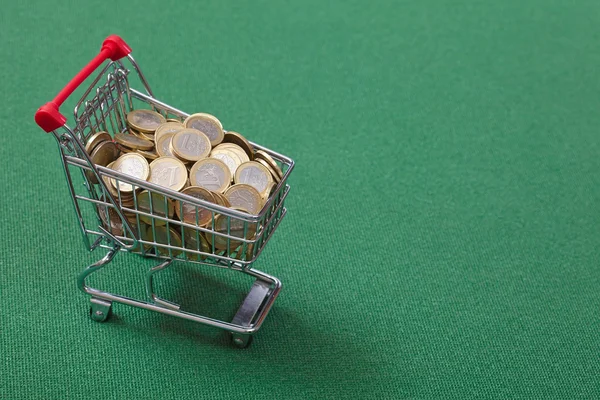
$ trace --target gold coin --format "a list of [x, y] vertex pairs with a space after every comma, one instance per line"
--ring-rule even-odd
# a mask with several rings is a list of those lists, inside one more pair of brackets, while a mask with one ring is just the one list
[[[176, 201], [175, 204], [175, 211], [181, 221], [192, 225], [205, 226], [212, 220], [212, 211], [197, 205], [197, 216], [196, 213], [196, 206], [192, 204], [184, 202]], [[214, 197], [211, 192], [201, 187], [191, 186], [183, 190], [182, 193], [198, 199], [214, 203], [215, 201]]]
[[[172, 218], [174, 211], [174, 205], [172, 200], [160, 194], [153, 192], [151, 195], [149, 191], [143, 190], [137, 197], [137, 209], [146, 213], [165, 218]], [[155, 225], [165, 225], [166, 221], [139, 214], [139, 219], [150, 225], [154, 219]]]
[[172, 122], [182, 124], [182, 123], [179, 119], [175, 118], [168, 118], [167, 117], [166, 122]]
[[[206, 253], [211, 253], [211, 248], [207, 241], [202, 234], [202, 233], [194, 229], [186, 228], [184, 227], [183, 237], [184, 241], [184, 247], [188, 249], [193, 250], [200, 251]], [[200, 255], [186, 252], [187, 258], [191, 260], [195, 260], [200, 261], [204, 260], [208, 257], [205, 255]]]
[[237, 169], [242, 163], [242, 161], [234, 151], [225, 147], [220, 147], [223, 145], [219, 145], [212, 150], [209, 157], [218, 159], [227, 165], [230, 171], [233, 178]]
[[[163, 245], [168, 245], [176, 247], [181, 247], [182, 243], [180, 234], [174, 227], [170, 226], [168, 230], [166, 226], [154, 226], [154, 231], [152, 226], [149, 226], [147, 230], [146, 237], [150, 239], [149, 241], [157, 242], [157, 251], [159, 255], [169, 256], [169, 248], [160, 246]], [[173, 258], [180, 254], [181, 254], [181, 250], [171, 250]], [[153, 231], [155, 234], [153, 237]]]
[[167, 121], [167, 122], [160, 125], [156, 130], [154, 136], [156, 142], [158, 142], [159, 138], [164, 134], [169, 133], [176, 133], [181, 130], [184, 129], [184, 125], [180, 122]]
[[104, 131], [100, 131], [91, 135], [88, 139], [85, 146], [85, 149], [88, 154], [92, 154], [91, 153], [97, 145], [104, 141], [111, 141], [112, 139], [110, 135], [106, 132]]
[[245, 137], [240, 134], [236, 132], [231, 131], [227, 131], [224, 135], [223, 143], [231, 143], [236, 145], [240, 147], [247, 155], [250, 161], [254, 159], [254, 151], [252, 146]]
[[257, 215], [262, 208], [263, 204], [263, 200], [260, 193], [252, 186], [245, 184], [236, 184], [227, 189], [224, 195], [233, 207], [244, 209], [246, 213]]
[[208, 156], [211, 150], [211, 144], [207, 136], [203, 133], [195, 129], [182, 129], [173, 136], [171, 143], [173, 153], [180, 158], [190, 161], [197, 161]]
[[[211, 234], [207, 234], [207, 239], [210, 245], [214, 236], [214, 244], [216, 248], [233, 250], [242, 244], [242, 242], [234, 238], [239, 238], [250, 239], [256, 234], [256, 223], [246, 222], [240, 219], [230, 217], [220, 214], [215, 219], [215, 230], [216, 232], [231, 236], [229, 239], [229, 248], [227, 245], [228, 238], [221, 236]], [[245, 212], [244, 210], [239, 209], [237, 210]]]
[[275, 174], [279, 182], [283, 177], [283, 172], [279, 166], [275, 161], [269, 154], [262, 150], [258, 150], [255, 154], [255, 160], [260, 159], [266, 162], [271, 168], [275, 173]]
[[225, 191], [230, 184], [231, 180], [231, 175], [228, 166], [220, 160], [213, 158], [205, 158], [195, 163], [190, 170], [190, 183], [194, 186], [199, 186], [212, 191], [219, 192]]
[[[91, 161], [96, 165], [105, 166], [114, 161], [118, 156], [118, 150], [114, 142], [110, 141], [104, 141], [97, 145], [92, 152], [90, 156]], [[86, 176], [90, 183], [95, 184], [99, 183], [92, 171], [86, 171]]]
[[150, 160], [154, 160], [158, 158], [159, 156], [154, 148], [151, 150], [138, 150], [137, 152], [142, 155], [147, 159]]
[[186, 128], [191, 128], [196, 129], [204, 133], [209, 138], [210, 142], [213, 147], [222, 142], [224, 135], [222, 124], [217, 118], [209, 114], [203, 113], [197, 113], [191, 115], [185, 119], [184, 124]]
[[233, 151], [241, 162], [245, 162], [250, 161], [250, 159], [245, 151], [239, 146], [235, 144], [231, 143], [223, 143], [218, 146], [218, 147], [223, 149], [227, 149]]
[[158, 155], [162, 157], [162, 156], [175, 157], [170, 148], [170, 144], [174, 133], [163, 133], [156, 141], [156, 151]]
[[[112, 169], [141, 180], [147, 180], [150, 172], [150, 168], [148, 162], [142, 155], [135, 153], [127, 153], [118, 158], [113, 164]], [[133, 185], [122, 181], [118, 181], [118, 187], [115, 179], [111, 179], [111, 184], [122, 192], [131, 192], [135, 189]]]
[[138, 110], [134, 110], [129, 112], [126, 117], [128, 124], [133, 128], [139, 131], [148, 133], [153, 132], [157, 129], [159, 125], [166, 122], [166, 120], [162, 115], [155, 111], [144, 109], [140, 109]]
[[116, 133], [114, 138], [116, 142], [128, 148], [133, 149], [148, 150], [153, 149], [154, 145], [151, 141], [138, 137], [134, 135], [120, 133]]
[[270, 188], [271, 183], [274, 181], [270, 171], [263, 165], [255, 161], [250, 161], [242, 164], [236, 171], [234, 179], [236, 184], [241, 183], [248, 184], [256, 189], [262, 196], [265, 195]]
[[184, 164], [175, 158], [171, 157], [159, 157], [150, 163], [150, 173], [149, 182], [177, 191], [181, 190], [185, 186], [187, 179], [187, 170]]

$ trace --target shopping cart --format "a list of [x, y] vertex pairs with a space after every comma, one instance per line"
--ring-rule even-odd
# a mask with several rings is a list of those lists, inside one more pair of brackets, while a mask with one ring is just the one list
[[[85, 268], [78, 277], [78, 287], [91, 296], [91, 318], [96, 321], [104, 321], [110, 316], [113, 301], [154, 311], [220, 328], [232, 333], [233, 343], [240, 347], [248, 347], [254, 333], [259, 329], [280, 291], [282, 285], [278, 279], [252, 267], [286, 214], [284, 203], [289, 191], [287, 180], [294, 166], [294, 160], [251, 142], [255, 150], [262, 150], [270, 155], [283, 171], [283, 177], [258, 215], [253, 215], [194, 198], [93, 163], [83, 146], [94, 132], [106, 131], [113, 135], [127, 130], [126, 115], [129, 111], [140, 108], [152, 109], [167, 117], [182, 120], [189, 115], [155, 98], [146, 79], [131, 54], [131, 49], [120, 37], [113, 35], [105, 39], [98, 55], [76, 75], [52, 101], [42, 106], [35, 114], [36, 123], [48, 133], [52, 133], [57, 141], [68, 187], [86, 248], [92, 251], [99, 248], [109, 250], [99, 261]], [[153, 276], [176, 262], [182, 262], [220, 267], [251, 276], [255, 279], [249, 292], [231, 321], [224, 321], [184, 311], [177, 303], [157, 296], [153, 287]], [[155, 258], [161, 262], [148, 270], [145, 282], [147, 299], [141, 300], [107, 292], [88, 286], [86, 278], [110, 263], [119, 250]], [[95, 70], [104, 65], [75, 107], [73, 125], [69, 125], [58, 108]], [[186, 202], [196, 208], [196, 224], [183, 222], [155, 210], [161, 210], [160, 203], [170, 201]], [[137, 193], [142, 190], [150, 191], [150, 209], [138, 208]], [[213, 220], [208, 225], [198, 226], [198, 209], [210, 210]], [[133, 202], [124, 201], [122, 189], [132, 184]], [[167, 236], [158, 238], [156, 227], [159, 223], [166, 228]], [[131, 80], [138, 79], [144, 90], [140, 91], [130, 87]], [[75, 184], [80, 173], [83, 182]], [[217, 247], [215, 240], [227, 245]], [[148, 229], [143, 221], [152, 221]], [[109, 185], [112, 179], [117, 185]]]

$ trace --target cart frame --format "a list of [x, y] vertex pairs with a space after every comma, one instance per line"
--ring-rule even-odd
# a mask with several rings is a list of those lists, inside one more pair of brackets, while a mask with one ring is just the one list
[[[119, 36], [113, 35], [105, 39], [99, 54], [75, 76], [53, 100], [39, 108], [34, 117], [38, 125], [57, 139], [61, 161], [85, 246], [90, 251], [100, 248], [108, 250], [101, 259], [85, 268], [78, 276], [78, 289], [91, 296], [90, 316], [94, 321], [103, 322], [109, 317], [114, 302], [158, 312], [223, 329], [232, 333], [233, 343], [239, 347], [247, 347], [251, 342], [252, 336], [261, 326], [281, 289], [281, 281], [252, 267], [286, 214], [284, 203], [289, 191], [287, 180], [294, 166], [292, 159], [252, 142], [253, 149], [265, 151], [278, 163], [284, 174], [260, 212], [253, 215], [194, 198], [93, 163], [84, 145], [92, 133], [103, 130], [113, 134], [127, 131], [126, 112], [139, 108], [151, 108], [170, 118], [185, 119], [188, 114], [155, 98], [145, 77], [131, 53], [131, 49]], [[224, 321], [184, 311], [178, 303], [158, 297], [153, 286], [153, 276], [176, 262], [181, 262], [220, 267], [248, 275], [256, 280], [232, 320]], [[120, 250], [156, 258], [160, 263], [150, 268], [145, 276], [146, 299], [138, 300], [87, 286], [86, 279], [110, 263]], [[158, 212], [153, 204], [155, 196], [166, 204], [170, 201], [184, 202], [195, 207], [197, 224], [189, 224]], [[59, 110], [63, 102], [103, 64], [105, 64], [73, 109], [74, 124], [72, 128]], [[150, 210], [138, 209], [137, 193], [140, 189], [150, 191]], [[212, 213], [210, 225], [198, 226], [198, 212], [204, 208]], [[121, 184], [131, 185], [134, 205], [124, 202]], [[156, 228], [159, 224], [166, 226], [167, 243], [156, 241]], [[143, 86], [143, 91], [135, 90], [129, 85], [133, 70]], [[226, 219], [226, 230], [218, 229], [214, 222], [219, 214]], [[226, 242], [225, 250], [216, 246], [214, 241], [218, 239]], [[80, 186], [74, 180], [78, 170], [83, 181]], [[150, 226], [146, 227], [140, 217], [151, 218]], [[117, 190], [108, 187], [112, 179]], [[201, 234], [209, 248], [202, 246]], [[232, 222], [236, 224], [237, 230], [232, 231]], [[122, 60], [127, 60], [130, 67], [126, 67]]]

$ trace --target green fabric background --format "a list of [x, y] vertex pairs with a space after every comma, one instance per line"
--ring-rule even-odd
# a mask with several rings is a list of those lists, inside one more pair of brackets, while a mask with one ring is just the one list
[[[0, 399], [98, 398], [157, 399], [231, 398], [598, 398], [600, 394], [600, 272], [599, 267], [600, 127], [600, 4], [596, 1], [533, 0], [396, 2], [392, 1], [198, 1], [110, 1], [94, 2], [6, 2], [0, 15], [1, 137], [2, 220], [0, 270]], [[76, 289], [75, 278], [80, 269], [102, 255], [84, 251], [60, 166], [56, 143], [32, 122], [35, 109], [50, 98], [96, 53], [104, 36], [117, 32], [130, 44], [157, 97], [184, 110], [213, 112], [227, 127], [298, 161], [290, 180], [289, 213], [255, 266], [282, 279], [285, 288], [249, 350], [231, 347], [224, 332], [165, 316], [116, 304], [113, 320], [101, 325], [88, 319], [88, 299]], [[239, 273], [200, 267], [182, 267], [165, 272], [159, 279], [160, 289], [193, 309], [229, 319], [249, 284]], [[151, 264], [135, 256], [123, 253], [93, 283], [134, 296], [143, 296], [143, 273]], [[64, 110], [69, 116], [74, 103], [71, 99]]]

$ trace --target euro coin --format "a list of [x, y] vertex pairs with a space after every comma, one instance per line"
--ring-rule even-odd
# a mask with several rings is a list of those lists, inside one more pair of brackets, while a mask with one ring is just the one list
[[94, 150], [97, 145], [105, 141], [111, 141], [112, 139], [110, 135], [107, 132], [103, 131], [99, 131], [91, 135], [88, 139], [86, 143], [85, 148], [86, 151], [89, 155]]
[[117, 133], [114, 138], [116, 142], [128, 148], [133, 149], [148, 150], [153, 149], [154, 145], [151, 141], [129, 134]]
[[137, 150], [138, 153], [142, 155], [147, 159], [150, 160], [154, 160], [158, 158], [159, 156], [155, 149], [151, 149], [153, 150]]
[[[210, 244], [212, 239], [214, 238], [214, 243], [216, 248], [233, 250], [242, 244], [242, 241], [235, 239], [251, 239], [256, 234], [256, 223], [246, 222], [240, 219], [229, 217], [221, 214], [216, 217], [215, 224], [215, 231], [222, 234], [230, 236], [231, 237], [208, 234], [207, 238]], [[243, 211], [245, 210], [237, 209], [239, 211]]]
[[274, 173], [274, 176], [279, 179], [275, 180], [278, 182], [282, 179], [283, 179], [283, 172], [279, 166], [275, 161], [269, 154], [262, 150], [258, 150], [255, 154], [255, 160], [258, 159], [262, 160], [271, 168]]
[[257, 215], [262, 208], [263, 204], [263, 200], [259, 192], [252, 186], [245, 184], [236, 184], [227, 189], [224, 195], [228, 200], [232, 207], [236, 207], [245, 210], [246, 213]]
[[231, 143], [223, 143], [218, 146], [220, 148], [227, 149], [233, 151], [243, 164], [243, 162], [251, 161], [250, 160], [250, 159], [245, 151], [239, 146], [235, 144]]
[[167, 117], [166, 122], [172, 122], [182, 124], [182, 123], [179, 119], [175, 118], [168, 118]]
[[[150, 172], [150, 168], [148, 162], [142, 155], [135, 153], [127, 153], [118, 158], [114, 163], [112, 167], [114, 170], [141, 180], [147, 180]], [[133, 185], [122, 181], [117, 182], [115, 179], [111, 179], [111, 184], [121, 192], [131, 192], [135, 189]]]
[[280, 181], [280, 179], [278, 175], [268, 163], [267, 165], [267, 162], [260, 158], [255, 158], [254, 162], [255, 161], [261, 164], [267, 168], [270, 171], [273, 178], [275, 182], [273, 183], [279, 183]]
[[[173, 201], [165, 196], [154, 192], [151, 195], [149, 191], [145, 190], [137, 195], [137, 209], [145, 213], [164, 218], [171, 218], [174, 213], [174, 206]], [[167, 221], [145, 215], [139, 214], [140, 220], [148, 224], [152, 224], [153, 219], [155, 224], [156, 225], [165, 225]]]
[[270, 188], [271, 183], [274, 181], [270, 171], [263, 165], [255, 161], [250, 161], [240, 165], [236, 171], [234, 181], [236, 184], [240, 183], [247, 184], [254, 187], [263, 197]]
[[207, 157], [211, 150], [211, 143], [206, 135], [202, 132], [195, 129], [182, 129], [173, 136], [171, 143], [172, 149], [175, 155], [182, 159], [190, 161], [197, 161]]
[[144, 109], [130, 111], [126, 116], [127, 122], [132, 128], [141, 132], [149, 133], [153, 132], [157, 129], [159, 125], [166, 122], [166, 120], [162, 115], [155, 111]]
[[112, 207], [104, 205], [97, 205], [97, 210], [103, 226], [108, 231], [115, 236], [123, 236], [124, 232], [124, 229], [122, 221], [115, 209]]
[[157, 251], [159, 255], [169, 256], [169, 252], [174, 257], [181, 254], [181, 250], [170, 249], [160, 245], [166, 245], [176, 247], [181, 247], [182, 243], [180, 233], [171, 225], [167, 230], [167, 226], [149, 226], [147, 232], [147, 237], [153, 238], [156, 245]]
[[229, 201], [222, 193], [218, 192], [211, 191], [212, 194], [215, 200], [214, 203], [221, 206], [229, 208], [231, 205]]
[[150, 163], [150, 173], [149, 182], [177, 191], [181, 190], [185, 185], [187, 181], [187, 170], [184, 164], [175, 158], [171, 157], [159, 157]]
[[[204, 226], [211, 222], [212, 218], [212, 211], [205, 208], [181, 201], [175, 201], [175, 211], [181, 221], [193, 225]], [[198, 199], [213, 203], [215, 202], [214, 196], [207, 190], [201, 187], [191, 186], [184, 189], [182, 193]]]
[[205, 158], [195, 163], [190, 170], [190, 183], [194, 186], [199, 186], [212, 191], [219, 192], [225, 191], [230, 184], [231, 180], [231, 175], [228, 166], [220, 160], [213, 158]]
[[180, 122], [167, 121], [167, 122], [160, 125], [156, 130], [154, 136], [155, 141], [158, 142], [159, 138], [164, 134], [169, 133], [176, 133], [180, 130], [184, 129], [184, 125]]
[[[90, 158], [93, 164], [97, 165], [106, 166], [110, 163], [114, 161], [118, 156], [118, 150], [115, 144], [111, 141], [104, 141], [97, 145], [91, 153]], [[86, 172], [86, 176], [90, 183], [95, 184], [99, 183], [94, 174], [91, 170]]]
[[224, 135], [222, 124], [217, 118], [209, 114], [201, 113], [197, 113], [191, 115], [185, 119], [184, 124], [186, 128], [192, 128], [201, 131], [209, 138], [210, 142], [213, 147], [222, 142]]
[[[186, 228], [184, 226], [183, 237], [184, 243], [184, 247], [187, 249], [204, 252], [205, 253], [211, 253], [211, 248], [201, 232], [194, 229]], [[186, 252], [186, 255], [189, 260], [198, 261], [206, 260], [207, 256], [205, 255], [201, 255], [193, 253]]]
[[235, 152], [225, 147], [220, 147], [223, 145], [219, 145], [212, 150], [210, 154], [211, 159], [212, 158], [218, 159], [226, 164], [230, 171], [231, 176], [234, 177], [236, 171], [238, 167], [242, 164], [241, 160]]
[[160, 136], [156, 141], [156, 151], [158, 155], [162, 157], [162, 156], [175, 157], [171, 150], [170, 144], [174, 133], [170, 132], [171, 133], [165, 133]]
[[224, 135], [223, 143], [230, 143], [238, 145], [245, 152], [249, 158], [249, 160], [254, 160], [254, 151], [252, 146], [247, 139], [240, 134], [236, 132], [231, 131], [227, 131]]

